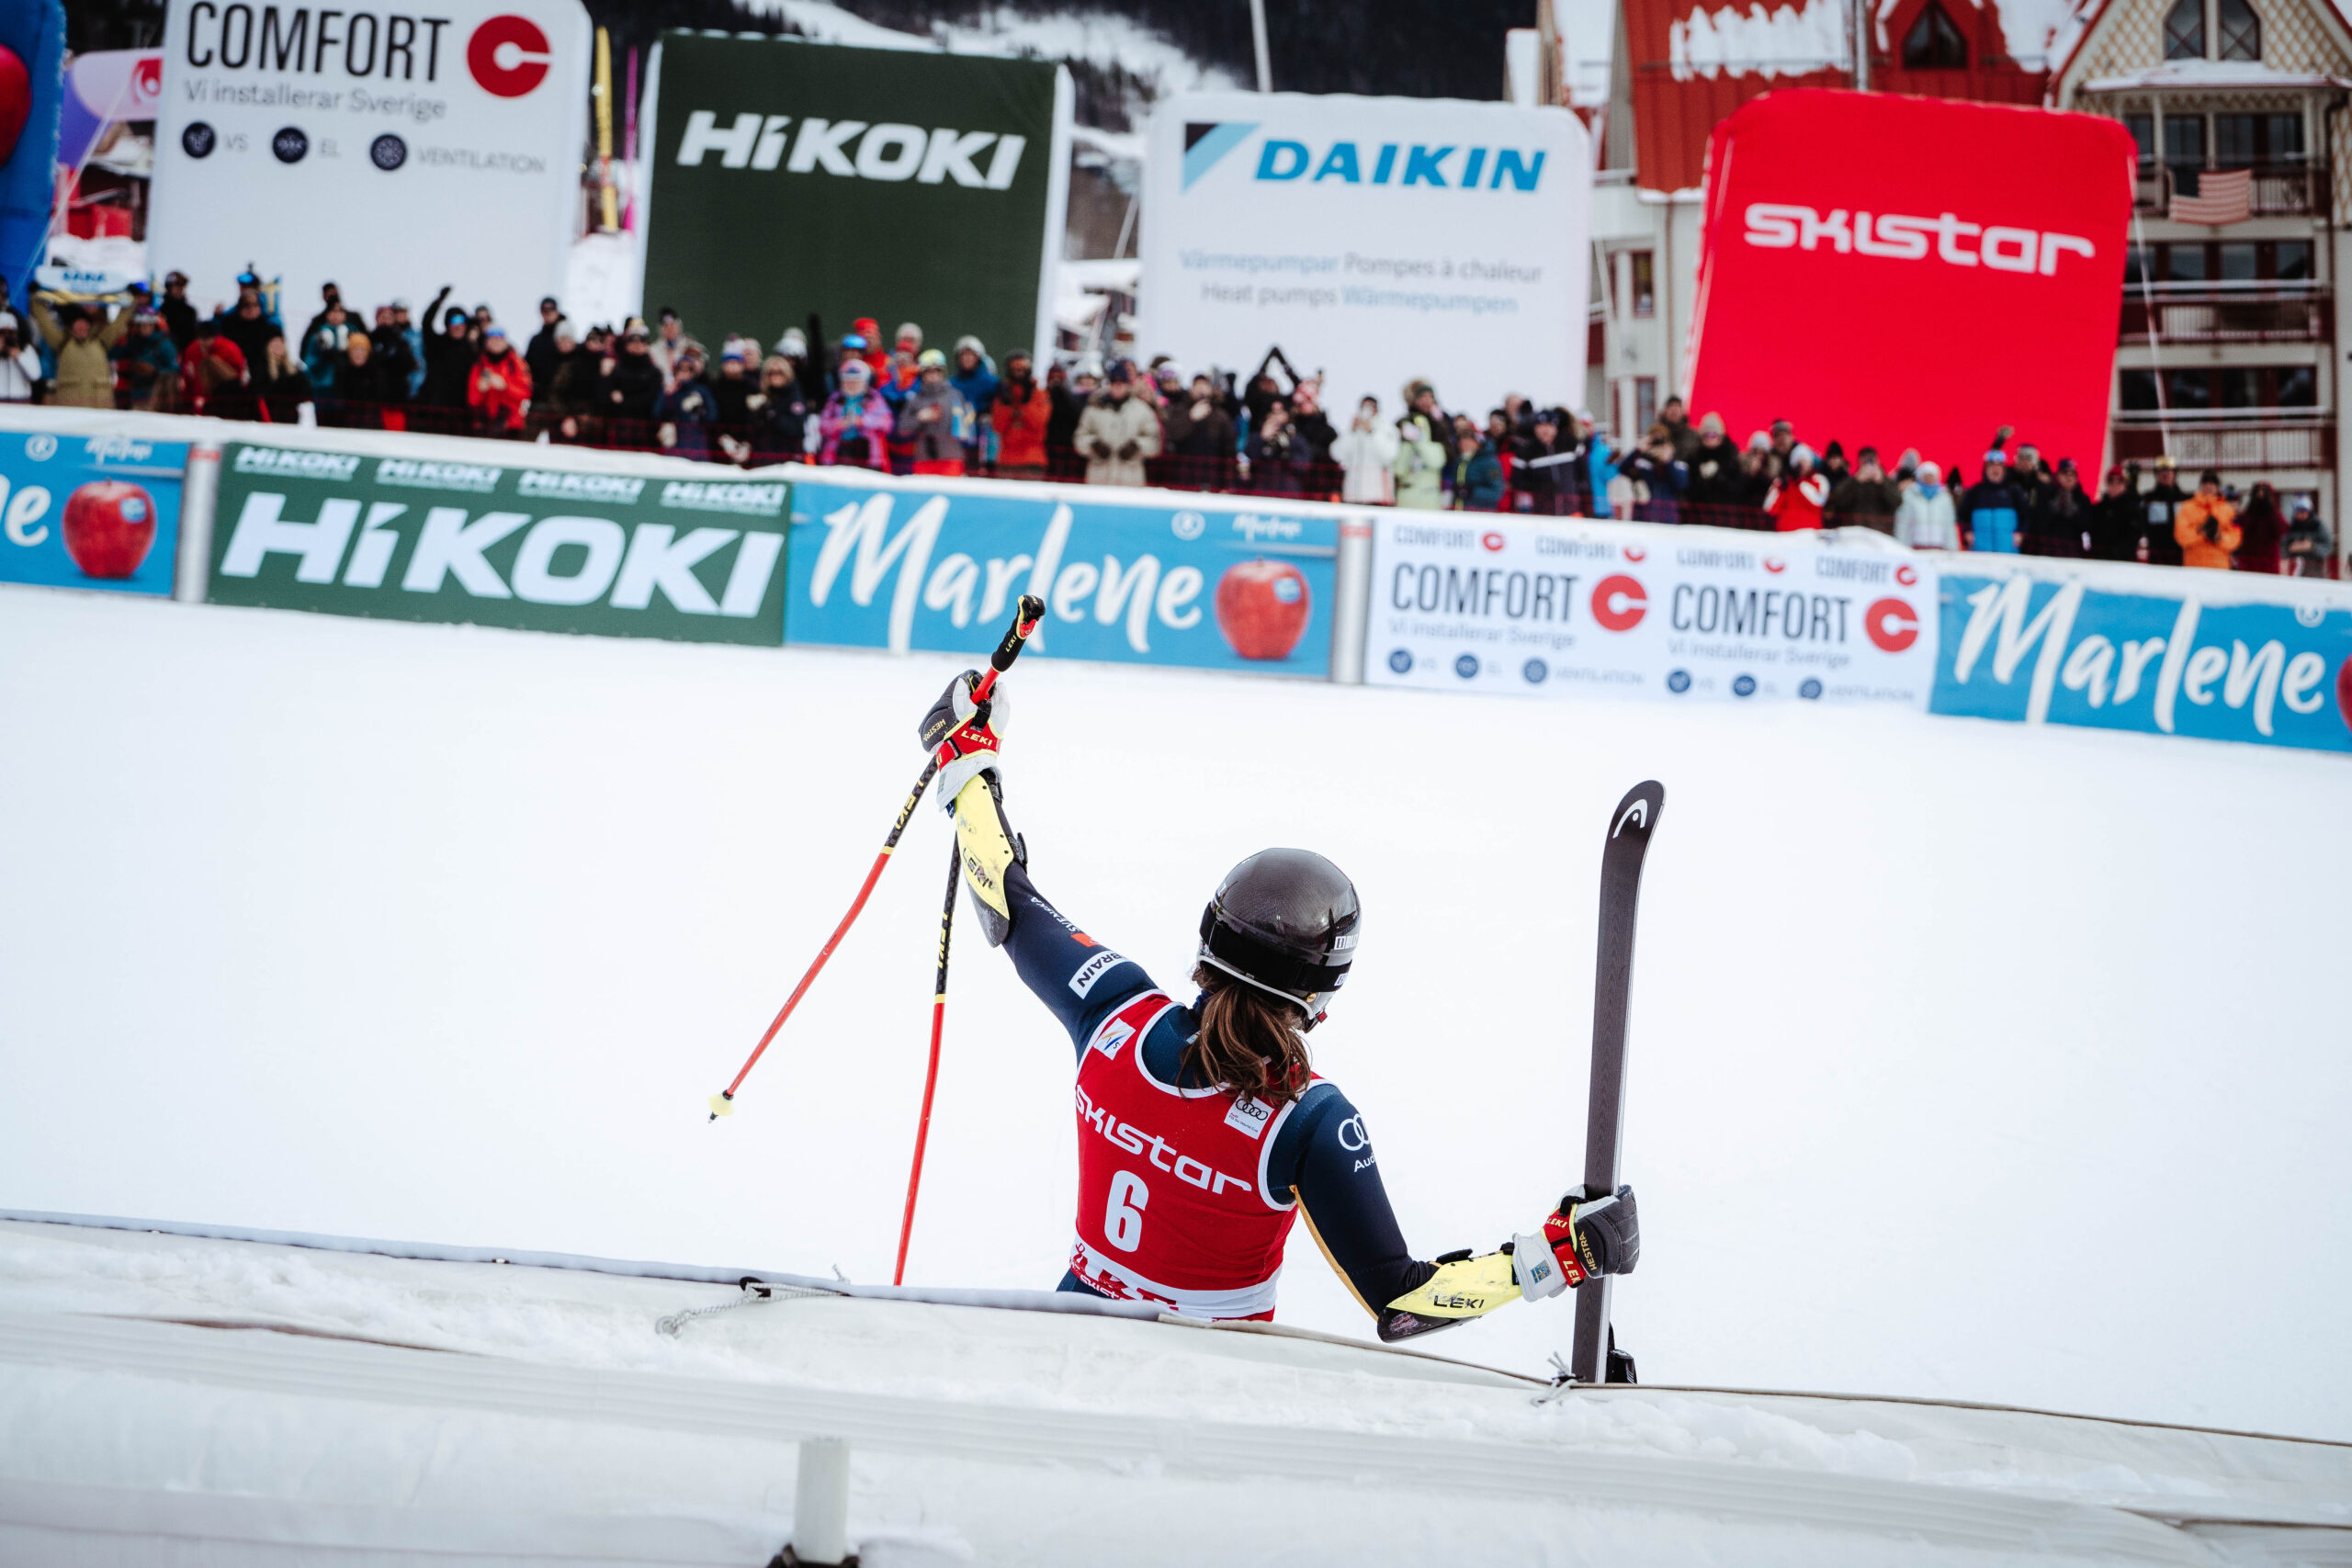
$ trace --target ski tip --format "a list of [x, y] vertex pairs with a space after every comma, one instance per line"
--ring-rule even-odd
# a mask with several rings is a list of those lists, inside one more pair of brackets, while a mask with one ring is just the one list
[[1634, 785], [1620, 801], [1612, 816], [1610, 838], [1613, 840], [1630, 828], [1645, 838], [1655, 828], [1663, 807], [1665, 794], [1663, 784], [1652, 779]]
[[733, 1109], [730, 1097], [723, 1092], [711, 1097], [708, 1102], [709, 1111], [709, 1120], [714, 1122], [723, 1116], [731, 1115]]

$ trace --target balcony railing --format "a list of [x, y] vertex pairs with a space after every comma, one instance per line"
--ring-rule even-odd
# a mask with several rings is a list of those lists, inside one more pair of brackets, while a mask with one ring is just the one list
[[2182, 469], [2215, 468], [2220, 470], [2331, 468], [2335, 462], [2335, 416], [2323, 412], [2266, 409], [2171, 413], [2160, 419], [2154, 412], [2136, 411], [2117, 413], [2112, 432], [2116, 459], [2146, 462], [2169, 455]]
[[2126, 283], [2118, 340], [2124, 346], [2146, 344], [2152, 333], [2160, 344], [2263, 344], [2326, 342], [2333, 338], [2332, 292], [2317, 283], [2173, 283], [2141, 286]]
[[2331, 209], [2329, 167], [2324, 161], [2303, 160], [2256, 164], [2236, 164], [2228, 169], [2211, 171], [2141, 164], [2135, 184], [2136, 204], [2141, 211], [2162, 218], [2168, 211], [2174, 195], [2197, 196], [2201, 175], [2251, 168], [2250, 213], [2251, 217], [2324, 215]]

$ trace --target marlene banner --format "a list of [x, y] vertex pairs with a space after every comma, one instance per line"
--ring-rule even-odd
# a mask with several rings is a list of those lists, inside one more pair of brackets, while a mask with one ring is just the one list
[[168, 597], [173, 592], [187, 444], [155, 442], [120, 434], [89, 435], [0, 431], [0, 581], [92, 589]]
[[1708, 529], [1482, 519], [1456, 524], [1388, 513], [1375, 523], [1364, 679], [1369, 683], [1544, 697], [1606, 694], [1677, 700], [1805, 700], [1927, 708], [1935, 677], [1935, 568], [1905, 551]]
[[193, 0], [168, 8], [147, 251], [153, 268], [187, 271], [198, 308], [233, 296], [233, 278], [250, 264], [282, 280], [289, 344], [320, 304], [320, 285], [333, 280], [363, 320], [375, 305], [405, 296], [420, 310], [441, 284], [455, 285], [452, 304], [488, 303], [511, 332], [529, 333], [539, 297], [561, 294], [580, 203], [580, 161], [585, 141], [590, 23], [578, 0], [453, 0], [428, 14]]
[[1324, 407], [1337, 412], [1374, 394], [1393, 420], [1408, 378], [1431, 379], [1445, 408], [1487, 410], [1511, 391], [1574, 408], [1585, 399], [1591, 149], [1584, 126], [1567, 109], [1433, 99], [1228, 93], [1163, 99], [1151, 122], [1146, 173], [1142, 340], [1173, 354], [1188, 370], [1216, 366], [1247, 374], [1272, 344], [1303, 374], [1325, 372]]
[[792, 644], [964, 652], [983, 646], [1023, 592], [1046, 601], [1048, 615], [1029, 646], [1031, 655], [1321, 678], [1329, 672], [1340, 517], [1329, 509], [1291, 512], [1263, 501], [1237, 504], [1211, 496], [1112, 501], [1080, 487], [1039, 488], [983, 481], [965, 486], [840, 483], [816, 479], [793, 484], [786, 639]]
[[2050, 723], [2335, 751], [2352, 751], [2352, 591], [2335, 584], [2274, 580], [2251, 592], [2222, 574], [2165, 569], [2130, 569], [2096, 574], [2041, 563], [2005, 570], [1962, 556], [1941, 580], [1941, 648], [1931, 710], [1941, 714], [2037, 724]]
[[1692, 366], [1692, 413], [1721, 412], [1736, 439], [1785, 416], [1811, 444], [1875, 445], [1886, 456], [1915, 446], [1925, 459], [1975, 467], [1999, 426], [2091, 471], [2102, 458], [2132, 198], [2134, 142], [2120, 122], [2104, 117], [1885, 95], [1798, 89], [1759, 96], [1717, 125], [1710, 143]]

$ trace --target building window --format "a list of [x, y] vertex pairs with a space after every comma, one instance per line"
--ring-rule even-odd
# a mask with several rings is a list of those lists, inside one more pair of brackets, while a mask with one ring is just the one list
[[1966, 69], [1968, 62], [1966, 44], [1962, 35], [1938, 0], [1930, 0], [1905, 38], [1902, 53], [1903, 67], [1907, 70]]
[[[2234, 411], [2258, 414], [2266, 411], [2307, 410], [2317, 407], [2316, 371], [2311, 365], [2174, 369], [2164, 373], [2164, 407], [2173, 412]], [[2118, 402], [2122, 412], [2150, 413], [2158, 412], [2156, 373], [2148, 370], [2126, 369], [2118, 371]]]
[[2214, 115], [2214, 141], [2217, 167], [2228, 169], [2301, 163], [2304, 157], [2303, 116], [2292, 113], [2231, 113]]
[[2122, 123], [2134, 141], [2140, 175], [2143, 177], [2152, 171], [2154, 160], [2154, 135], [2153, 116], [2148, 114], [2127, 114], [2122, 117]]
[[2192, 197], [2199, 193], [2198, 173], [2205, 167], [2207, 126], [2203, 116], [2188, 117], [2167, 117], [2163, 123], [2165, 162], [2174, 177], [2175, 194]]
[[2313, 247], [2310, 241], [2280, 241], [2274, 243], [2274, 259], [2270, 276], [2280, 281], [2308, 281], [2315, 276], [2313, 263]]
[[2246, 0], [2218, 0], [2217, 14], [2221, 60], [2257, 62], [2261, 56], [2260, 22]]
[[1634, 429], [1637, 435], [1645, 435], [1650, 427], [1656, 423], [1658, 400], [1657, 378], [1642, 377], [1634, 379], [1635, 400], [1635, 418]]
[[2153, 370], [2126, 368], [2119, 371], [2119, 400], [2121, 411], [2135, 412], [2156, 412], [2159, 409], [2155, 374]]
[[2175, 243], [2159, 247], [2163, 264], [2159, 280], [2169, 283], [2190, 283], [2206, 281], [2212, 276], [2208, 264], [2208, 247], [2201, 243]]
[[2206, 57], [2204, 0], [2177, 0], [2166, 15], [2165, 25], [2165, 59], [2169, 60], [2201, 59]]
[[1654, 254], [1646, 249], [1630, 252], [1629, 276], [1633, 314], [1636, 317], [1652, 317], [1656, 312]]
[[2219, 244], [2219, 279], [2223, 282], [2254, 282], [2257, 276], [2256, 245], [2250, 242], [2231, 242]]

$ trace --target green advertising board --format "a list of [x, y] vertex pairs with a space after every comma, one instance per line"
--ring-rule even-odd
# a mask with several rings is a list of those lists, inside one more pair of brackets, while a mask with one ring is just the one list
[[449, 462], [229, 443], [221, 455], [210, 564], [209, 602], [394, 619], [480, 624], [545, 631], [779, 645], [786, 580], [781, 564], [790, 516], [788, 482], [714, 468], [710, 479], [555, 471], [522, 464]]
[[855, 317], [875, 316], [888, 333], [901, 321], [919, 322], [940, 349], [970, 333], [1000, 359], [1012, 348], [1040, 354], [1047, 347], [1053, 265], [1062, 247], [1070, 90], [1066, 71], [1049, 62], [670, 31], [656, 45], [650, 97], [654, 139], [645, 175], [643, 302], [648, 313], [670, 305], [705, 343], [737, 331], [768, 341], [814, 310], [836, 341]]

